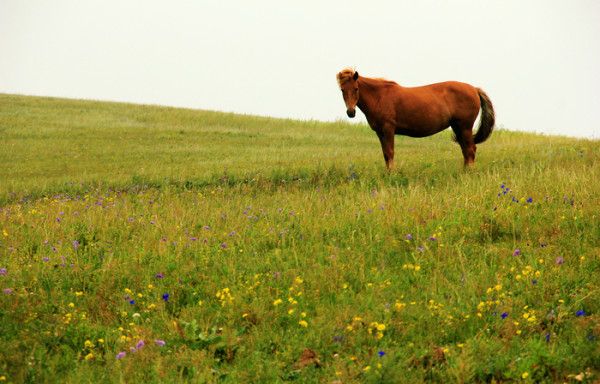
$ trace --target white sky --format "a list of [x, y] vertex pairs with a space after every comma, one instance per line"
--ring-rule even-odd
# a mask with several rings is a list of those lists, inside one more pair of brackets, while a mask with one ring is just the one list
[[386, 77], [408, 87], [447, 80], [463, 81], [484, 88], [494, 103], [498, 124], [509, 129], [575, 136], [600, 138], [600, 1], [521, 1], [513, 0], [413, 1], [305, 1], [293, 3], [279, 0], [233, 1], [162, 1], [0, 0], [0, 92], [159, 104], [292, 118], [325, 120], [346, 119], [344, 106], [334, 75], [344, 67], [352, 66], [365, 76]]

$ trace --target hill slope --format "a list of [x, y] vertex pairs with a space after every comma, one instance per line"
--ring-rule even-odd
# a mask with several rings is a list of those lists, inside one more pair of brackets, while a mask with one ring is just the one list
[[[1, 177], [0, 197], [5, 199], [9, 193], [19, 196], [64, 190], [84, 190], [88, 185], [127, 186], [134, 179], [163, 183], [167, 181], [176, 183], [197, 182], [226, 174], [239, 177], [260, 175], [267, 178], [274, 173], [309, 173], [333, 167], [345, 172], [352, 166], [379, 172], [383, 160], [377, 139], [368, 126], [361, 124], [307, 122], [153, 106], [6, 95], [0, 95], [0, 133], [3, 139], [0, 145]], [[501, 180], [514, 175], [514, 167], [530, 175], [546, 170], [572, 176], [572, 168], [584, 167], [582, 174], [597, 172], [599, 142], [512, 132], [497, 130], [489, 141], [480, 145], [476, 161], [481, 172], [492, 173]], [[453, 178], [460, 172], [461, 156], [458, 146], [449, 139], [451, 133], [447, 131], [426, 139], [415, 139], [398, 136], [396, 145], [399, 172], [407, 177], [442, 178], [449, 173]]]
[[178, 381], [207, 382], [421, 382], [480, 382], [518, 380], [544, 382], [597, 379], [600, 297], [597, 277], [600, 270], [600, 142], [498, 131], [479, 147], [475, 170], [463, 171], [460, 151], [447, 132], [425, 139], [397, 138], [397, 172], [387, 174], [375, 135], [363, 124], [305, 122], [151, 106], [0, 95], [0, 290], [0, 345], [0, 375], [13, 382], [59, 381], [63, 382]]

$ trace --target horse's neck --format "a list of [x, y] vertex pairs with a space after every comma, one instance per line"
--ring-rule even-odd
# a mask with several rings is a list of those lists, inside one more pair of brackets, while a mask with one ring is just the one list
[[368, 118], [372, 111], [376, 110], [376, 107], [382, 97], [382, 93], [385, 88], [389, 86], [389, 82], [385, 80], [360, 77], [359, 80], [359, 99], [357, 105]]

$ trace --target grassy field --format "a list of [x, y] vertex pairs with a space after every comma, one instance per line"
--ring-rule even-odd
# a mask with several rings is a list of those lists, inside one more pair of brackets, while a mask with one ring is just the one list
[[478, 149], [475, 169], [463, 172], [461, 152], [448, 131], [427, 139], [396, 138], [396, 172], [387, 174], [376, 137], [366, 125], [297, 121], [151, 106], [0, 95], [0, 356], [0, 382], [120, 382], [327, 383], [508, 382], [593, 382], [600, 379], [600, 142], [496, 130]]

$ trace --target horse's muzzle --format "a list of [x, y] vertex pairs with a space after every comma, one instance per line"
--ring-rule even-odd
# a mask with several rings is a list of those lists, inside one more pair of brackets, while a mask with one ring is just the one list
[[348, 117], [353, 118], [354, 118], [356, 113], [355, 110], [356, 109], [348, 109], [347, 112]]

